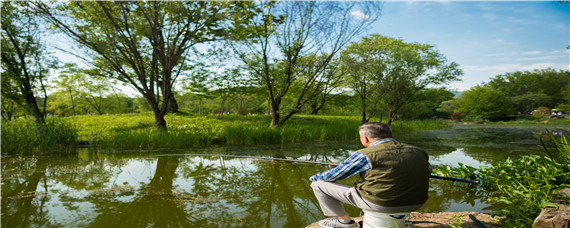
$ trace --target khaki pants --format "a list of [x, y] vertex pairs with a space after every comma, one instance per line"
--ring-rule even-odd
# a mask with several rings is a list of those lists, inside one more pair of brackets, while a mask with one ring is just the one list
[[342, 205], [342, 203], [346, 203], [355, 206], [364, 210], [375, 211], [385, 213], [410, 212], [421, 208], [424, 204], [394, 207], [386, 207], [374, 204], [367, 201], [361, 197], [354, 187], [352, 187], [334, 182], [316, 181], [312, 185], [313, 190], [323, 212], [325, 216], [342, 216], [347, 214]]

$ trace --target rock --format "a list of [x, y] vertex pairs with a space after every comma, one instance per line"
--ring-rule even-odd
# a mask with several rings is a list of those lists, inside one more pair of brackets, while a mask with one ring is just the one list
[[[495, 218], [488, 214], [481, 213], [477, 212], [452, 212], [432, 213], [428, 213], [412, 212], [409, 217], [406, 221], [406, 227], [425, 227], [436, 228], [453, 227], [449, 225], [455, 225], [459, 227], [458, 223], [460, 222], [462, 228], [478, 228], [477, 224], [468, 216], [471, 214], [478, 220], [488, 228], [493, 227], [493, 224], [499, 220], [498, 218]], [[320, 228], [317, 221], [311, 224], [306, 228]], [[362, 216], [354, 218], [357, 222], [362, 221]]]
[[[558, 206], [558, 208], [544, 208], [539, 215], [535, 220], [532, 227], [539, 228], [570, 228], [570, 206], [564, 204], [564, 200], [558, 200], [556, 199], [552, 202]], [[559, 192], [559, 193], [570, 197], [570, 189], [565, 189]]]

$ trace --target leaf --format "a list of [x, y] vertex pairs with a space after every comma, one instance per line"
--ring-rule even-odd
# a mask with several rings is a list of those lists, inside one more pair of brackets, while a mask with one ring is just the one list
[[547, 201], [542, 201], [539, 206], [542, 208], [558, 208], [559, 206], [551, 202]]

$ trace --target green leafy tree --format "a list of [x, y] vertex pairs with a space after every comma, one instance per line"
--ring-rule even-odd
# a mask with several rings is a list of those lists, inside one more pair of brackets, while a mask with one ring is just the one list
[[558, 105], [556, 108], [568, 111], [570, 111], [570, 83], [568, 83], [565, 87], [562, 92], [562, 96], [564, 100], [564, 102], [563, 103]]
[[36, 6], [49, 21], [62, 32], [77, 42], [93, 58], [89, 61], [97, 68], [103, 69], [108, 72], [107, 76], [126, 83], [139, 92], [146, 100], [153, 111], [157, 128], [163, 130], [167, 130], [167, 124], [164, 117], [173, 98], [173, 88], [184, 67], [184, 63], [195, 45], [219, 39], [225, 35], [246, 25], [236, 23], [232, 20], [254, 14], [249, 7], [254, 3], [248, 2], [195, 1], [114, 1], [112, 2], [67, 2], [57, 5], [56, 10], [49, 5], [42, 2], [35, 2]]
[[454, 97], [454, 94], [444, 88], [431, 88], [419, 92], [416, 101], [407, 105], [403, 107], [401, 113], [401, 117], [407, 119], [421, 119], [437, 117], [442, 116], [443, 112], [438, 111], [438, 107], [445, 101], [450, 100]]
[[[26, 1], [18, 2], [7, 1], [1, 4], [1, 22], [2, 26], [1, 55], [2, 85], [1, 94], [4, 99], [10, 99], [27, 110], [27, 113], [34, 117], [39, 122], [43, 122], [45, 117], [47, 98], [46, 86], [44, 85], [50, 69], [56, 69], [56, 60], [48, 54], [41, 41], [43, 28], [42, 22]], [[43, 109], [38, 105], [37, 92], [42, 93], [44, 97], [43, 102]]]
[[[231, 47], [257, 81], [266, 88], [272, 118], [271, 127], [283, 125], [292, 116], [296, 113], [319, 92], [321, 72], [325, 70], [333, 57], [338, 52], [352, 39], [364, 31], [370, 24], [376, 20], [379, 13], [379, 5], [374, 2], [362, 2], [290, 1], [276, 2], [272, 1], [262, 1], [257, 3], [261, 13], [242, 22], [256, 28], [243, 33], [233, 34], [240, 38], [241, 42], [230, 42]], [[289, 93], [292, 86], [300, 81], [301, 74], [300, 57], [313, 55], [314, 60], [307, 60], [307, 62], [320, 63], [308, 74], [303, 75], [304, 80], [301, 85], [297, 85], [300, 90], [293, 96]], [[282, 102], [285, 98], [293, 101], [290, 109], [283, 115]], [[316, 58], [323, 58], [324, 61], [316, 61]], [[357, 11], [361, 17], [353, 16]]]
[[379, 103], [388, 113], [388, 124], [392, 123], [396, 116], [401, 112], [402, 108], [418, 100], [418, 94], [429, 86], [440, 85], [459, 80], [462, 73], [455, 62], [450, 62], [431, 45], [414, 43], [406, 43], [399, 39], [390, 38], [375, 34], [363, 38], [361, 42], [350, 44], [342, 54], [343, 65], [347, 70], [349, 86], [359, 95], [362, 114], [362, 122], [367, 122], [377, 110], [376, 107]]
[[232, 96], [236, 94], [238, 88], [244, 88], [247, 83], [247, 78], [242, 74], [242, 70], [239, 66], [234, 68], [226, 68], [223, 72], [215, 74], [211, 78], [214, 89], [213, 93], [217, 94], [221, 100], [220, 107], [218, 113], [218, 117], [219, 119], [223, 118], [224, 109], [226, 101]]
[[65, 69], [58, 74], [58, 80], [55, 81], [55, 86], [68, 95], [71, 101], [71, 105], [72, 115], [76, 115], [76, 111], [75, 108], [76, 104], [76, 100], [74, 100], [74, 94], [76, 99], [77, 98], [79, 86], [79, 78], [84, 77], [79, 71], [76, 64], [66, 64], [62, 67]]
[[497, 119], [505, 118], [512, 108], [509, 104], [509, 100], [503, 92], [487, 86], [478, 85], [463, 93], [458, 99], [458, 103], [460, 107], [459, 111], [466, 117], [471, 118]]
[[543, 70], [525, 71], [520, 71], [499, 75], [490, 80], [487, 84], [494, 89], [502, 91], [507, 97], [511, 98], [512, 106], [516, 107], [518, 112], [522, 112], [534, 110], [538, 107], [543, 106], [552, 108], [565, 102], [565, 97], [563, 93], [564, 89], [570, 82], [570, 72], [566, 71], [550, 69], [541, 69]]
[[457, 100], [458, 99], [450, 99], [452, 100], [443, 101], [436, 110], [437, 111], [441, 113], [444, 113], [448, 115], [453, 119], [453, 118], [458, 117], [459, 108], [460, 108], [459, 104]]

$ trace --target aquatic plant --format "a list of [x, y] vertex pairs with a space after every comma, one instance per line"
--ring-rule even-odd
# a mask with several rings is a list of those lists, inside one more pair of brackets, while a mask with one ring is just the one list
[[549, 135], [556, 146], [555, 151], [550, 151], [543, 143], [545, 156], [533, 155], [527, 155], [515, 160], [509, 158], [505, 161], [499, 162], [492, 165], [478, 169], [465, 165], [461, 165], [456, 167], [442, 166], [441, 170], [436, 171], [440, 174], [449, 175], [456, 177], [476, 179], [481, 181], [481, 186], [491, 192], [491, 196], [487, 200], [494, 205], [494, 213], [503, 217], [500, 223], [506, 227], [531, 227], [534, 220], [543, 208], [548, 207], [557, 207], [551, 201], [557, 192], [570, 186], [570, 147], [565, 136], [561, 136], [559, 140], [551, 134]]

